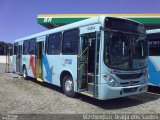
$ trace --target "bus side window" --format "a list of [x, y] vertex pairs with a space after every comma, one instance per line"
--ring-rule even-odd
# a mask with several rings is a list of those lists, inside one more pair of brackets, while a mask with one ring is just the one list
[[19, 44], [15, 43], [14, 46], [14, 53], [12, 54], [17, 55], [17, 45]]
[[62, 37], [62, 33], [56, 33], [54, 34], [50, 34], [47, 40], [47, 54], [51, 54], [49, 55], [56, 54], [60, 54], [60, 49]]
[[66, 31], [64, 32], [63, 37], [62, 52], [64, 54], [77, 54], [78, 53], [78, 49], [79, 37], [79, 30], [77, 29], [73, 29], [75, 30]]
[[30, 40], [26, 40], [25, 42], [24, 40], [23, 47], [23, 55], [27, 55], [28, 53], [29, 41]]
[[148, 39], [149, 49], [149, 56], [159, 56], [160, 54], [160, 42], [159, 38], [160, 36], [158, 35], [148, 35]]
[[35, 55], [36, 49], [36, 39], [31, 39], [29, 43], [29, 49], [28, 53], [31, 55]]

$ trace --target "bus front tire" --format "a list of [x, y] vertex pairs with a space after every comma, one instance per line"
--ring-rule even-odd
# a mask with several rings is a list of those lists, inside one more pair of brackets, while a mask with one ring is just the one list
[[23, 68], [23, 77], [26, 81], [27, 77], [27, 70], [25, 66]]
[[76, 95], [75, 91], [74, 90], [74, 84], [73, 80], [71, 76], [66, 75], [63, 79], [63, 90], [66, 96], [71, 97], [75, 97]]

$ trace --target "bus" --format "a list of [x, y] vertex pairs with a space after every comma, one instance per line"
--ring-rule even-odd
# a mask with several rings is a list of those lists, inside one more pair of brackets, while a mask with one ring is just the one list
[[154, 86], [160, 87], [160, 29], [154, 29], [152, 30], [148, 30], [146, 31], [149, 45], [149, 61], [148, 65], [149, 79], [149, 85]]
[[146, 37], [146, 31], [141, 23], [136, 22], [125, 18], [98, 16], [62, 26], [36, 34], [19, 39], [15, 40], [14, 46], [13, 65], [16, 72], [22, 74], [25, 80], [28, 77], [32, 77], [41, 82], [45, 82], [53, 84], [61, 87], [66, 95], [70, 97], [75, 97], [76, 94], [79, 93], [101, 100], [105, 100], [115, 98], [123, 97], [131, 95], [134, 95], [146, 92], [148, 88], [148, 73], [147, 69], [148, 63], [148, 43]]

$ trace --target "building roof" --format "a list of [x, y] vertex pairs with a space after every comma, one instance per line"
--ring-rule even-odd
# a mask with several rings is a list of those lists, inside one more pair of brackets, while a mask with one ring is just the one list
[[38, 23], [39, 24], [49, 29], [51, 29], [55, 27], [60, 26], [71, 23], [86, 19], [92, 17], [103, 15], [105, 16], [122, 17], [129, 18], [136, 21], [143, 23], [145, 25], [146, 29], [153, 29], [160, 28], [160, 14], [39, 14], [37, 19]]

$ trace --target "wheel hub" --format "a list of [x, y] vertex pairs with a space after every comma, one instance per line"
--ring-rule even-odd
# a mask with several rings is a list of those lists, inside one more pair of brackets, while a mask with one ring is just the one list
[[26, 70], [24, 68], [23, 75], [24, 79], [26, 76]]
[[66, 91], [72, 91], [73, 89], [73, 82], [71, 80], [67, 80], [66, 79], [65, 86]]

